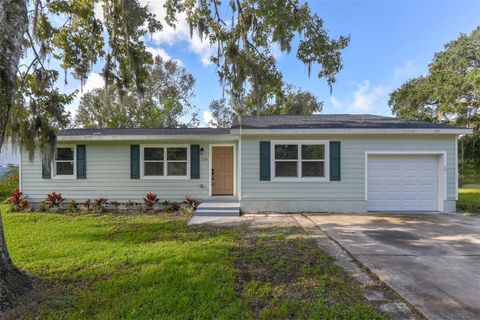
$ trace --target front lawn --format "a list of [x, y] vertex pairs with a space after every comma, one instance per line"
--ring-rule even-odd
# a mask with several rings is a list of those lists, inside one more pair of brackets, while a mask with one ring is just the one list
[[457, 207], [460, 211], [471, 214], [480, 214], [480, 188], [459, 188], [459, 197], [457, 203]]
[[298, 227], [273, 228], [251, 227], [226, 228], [204, 227], [187, 227], [187, 217], [148, 215], [76, 215], [25, 213], [3, 214], [7, 241], [13, 259], [17, 266], [37, 280], [36, 290], [40, 292], [21, 299], [18, 306], [7, 313], [11, 319], [30, 318], [116, 319], [120, 318], [137, 319], [204, 319], [303, 318], [368, 319], [385, 317], [362, 297], [357, 283], [346, 275]]

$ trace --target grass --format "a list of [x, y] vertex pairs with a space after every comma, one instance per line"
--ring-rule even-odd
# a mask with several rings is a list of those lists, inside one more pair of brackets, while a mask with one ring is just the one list
[[459, 181], [461, 185], [470, 184], [480, 184], [480, 162], [476, 161], [477, 162], [471, 161], [460, 161], [459, 164], [459, 169], [460, 179]]
[[363, 298], [356, 282], [350, 278], [298, 228], [235, 228], [187, 227], [187, 217], [146, 215], [112, 216], [43, 214], [35, 213], [13, 213], [3, 215], [7, 241], [11, 255], [16, 265], [37, 280], [38, 301], [27, 296], [18, 301], [19, 306], [9, 311], [6, 316], [13, 318], [86, 319], [218, 319], [295, 318], [373, 319], [385, 317]]
[[461, 211], [470, 214], [480, 214], [480, 188], [459, 188], [459, 197], [457, 203], [457, 208]]

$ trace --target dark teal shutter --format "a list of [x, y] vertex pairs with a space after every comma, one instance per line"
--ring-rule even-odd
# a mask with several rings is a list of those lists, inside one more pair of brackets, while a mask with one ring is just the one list
[[270, 181], [270, 141], [260, 141], [260, 180], [263, 181]]
[[48, 156], [44, 155], [42, 157], [42, 178], [45, 179], [51, 179], [51, 162]]
[[140, 179], [140, 146], [138, 145], [131, 145], [131, 159], [130, 163], [131, 167], [131, 179]]
[[341, 146], [340, 141], [330, 141], [330, 146], [329, 150], [330, 156], [330, 181], [340, 181], [341, 179]]
[[77, 179], [86, 179], [86, 146], [84, 145], [77, 145], [77, 150], [76, 154], [77, 160]]
[[198, 145], [191, 145], [190, 148], [190, 178], [193, 179], [200, 179], [200, 146]]

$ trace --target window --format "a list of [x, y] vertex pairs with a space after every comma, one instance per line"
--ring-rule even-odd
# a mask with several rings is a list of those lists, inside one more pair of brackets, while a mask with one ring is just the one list
[[144, 176], [164, 176], [164, 148], [144, 148]]
[[55, 177], [75, 177], [75, 146], [63, 146], [61, 147], [57, 147], [55, 151], [54, 165], [54, 169]]
[[167, 148], [167, 176], [187, 176], [187, 148]]
[[273, 155], [272, 160], [274, 162], [272, 166], [272, 176], [277, 180], [323, 180], [327, 179], [326, 174], [326, 156], [327, 150], [325, 142], [311, 141], [287, 141], [283, 142], [272, 142], [272, 151]]
[[174, 146], [170, 147], [162, 146], [145, 146], [143, 149], [143, 177], [148, 177], [161, 178], [165, 177], [170, 178], [184, 178], [188, 177], [188, 169], [189, 148], [186, 146]]

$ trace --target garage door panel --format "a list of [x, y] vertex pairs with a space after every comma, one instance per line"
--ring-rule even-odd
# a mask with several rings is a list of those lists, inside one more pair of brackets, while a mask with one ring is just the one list
[[437, 211], [437, 194], [438, 186], [437, 175], [438, 157], [430, 155], [399, 155], [395, 156], [387, 155], [371, 155], [368, 159], [368, 174], [367, 178], [368, 190], [368, 210], [373, 211]]

